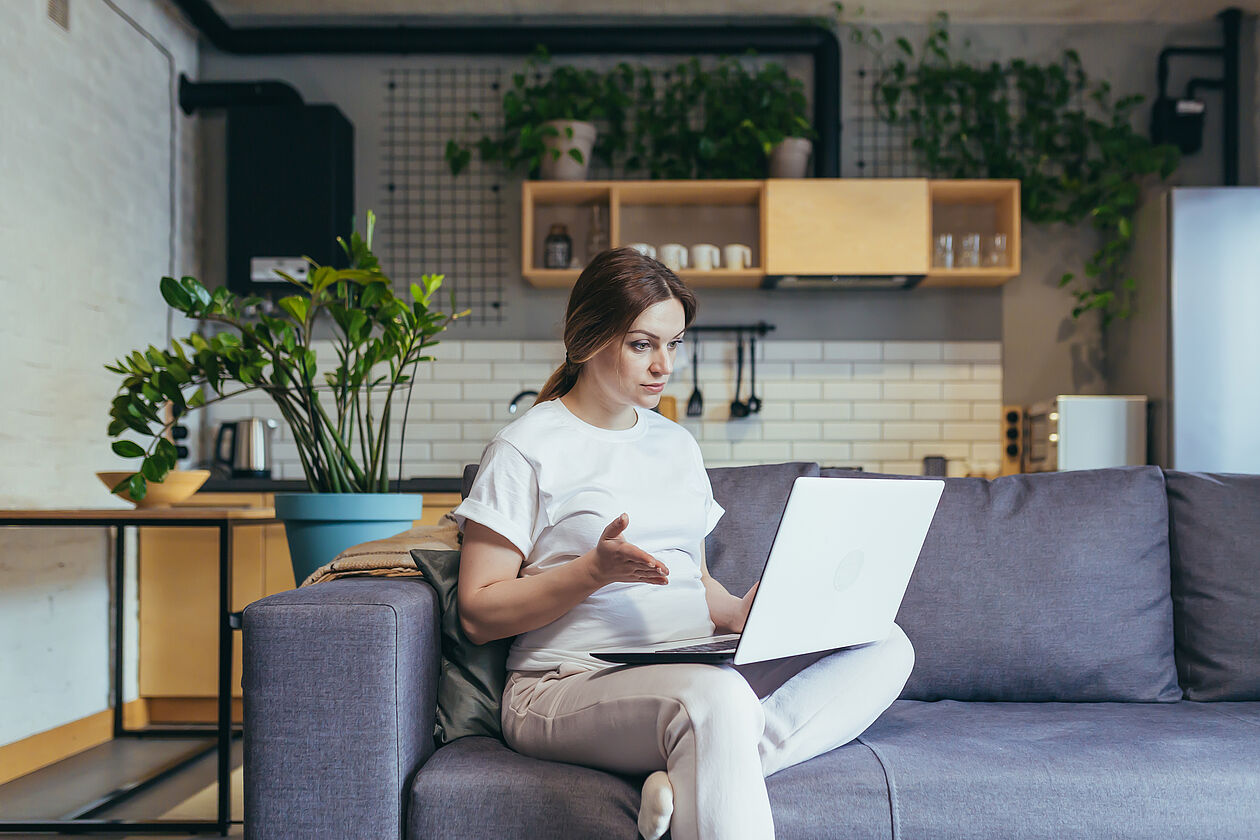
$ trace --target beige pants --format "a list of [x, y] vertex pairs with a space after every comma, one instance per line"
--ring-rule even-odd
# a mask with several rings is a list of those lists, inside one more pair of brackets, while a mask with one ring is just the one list
[[624, 666], [589, 672], [570, 665], [553, 672], [514, 672], [509, 675], [502, 706], [503, 734], [508, 745], [522, 754], [634, 775], [665, 769], [674, 789], [673, 840], [767, 840], [775, 835], [764, 777], [843, 745], [862, 733], [897, 698], [912, 670], [914, 655], [910, 640], [895, 624], [893, 633], [882, 642], [828, 654], [815, 654], [741, 666], [692, 664]]

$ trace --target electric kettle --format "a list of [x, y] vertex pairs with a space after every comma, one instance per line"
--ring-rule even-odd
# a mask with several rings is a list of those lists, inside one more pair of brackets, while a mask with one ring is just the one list
[[[278, 425], [274, 419], [250, 417], [222, 424], [218, 430], [214, 450], [214, 464], [227, 466], [232, 478], [271, 478], [271, 434]], [[226, 442], [228, 452], [224, 452]]]

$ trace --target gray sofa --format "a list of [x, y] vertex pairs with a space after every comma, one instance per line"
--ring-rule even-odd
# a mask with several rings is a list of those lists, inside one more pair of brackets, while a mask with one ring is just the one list
[[[916, 667], [900, 699], [856, 741], [767, 779], [779, 839], [828, 838], [1260, 838], [1260, 477], [1176, 473], [1141, 467], [983, 479], [950, 478], [897, 621], [916, 645]], [[622, 838], [635, 839], [639, 780], [520, 756], [496, 739], [468, 736], [434, 751], [432, 733], [439, 662], [434, 590], [415, 579], [353, 579], [273, 595], [245, 610], [246, 835], [253, 838]], [[728, 511], [706, 545], [712, 574], [740, 594], [757, 578], [792, 479], [821, 472], [815, 463], [710, 469], [715, 495]], [[823, 469], [822, 475], [863, 475]]]

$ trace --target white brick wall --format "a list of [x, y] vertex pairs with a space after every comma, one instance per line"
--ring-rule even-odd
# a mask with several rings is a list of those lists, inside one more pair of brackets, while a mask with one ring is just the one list
[[[10, 0], [0, 30], [0, 192], [0, 299], [4, 300], [5, 326], [1, 333], [0, 461], [5, 479], [0, 507], [128, 506], [109, 495], [93, 473], [131, 465], [110, 452], [107, 411], [120, 379], [102, 366], [134, 348], [166, 342], [166, 307], [158, 291], [159, 277], [168, 272], [170, 91], [180, 71], [197, 78], [197, 41], [177, 12], [157, 0], [118, 0], [119, 6], [175, 55], [175, 80], [163, 55], [103, 2], [72, 2], [68, 33], [47, 18], [45, 0]], [[110, 542], [103, 530], [0, 530], [0, 741], [2, 745], [106, 709], [110, 680], [107, 628]], [[197, 274], [195, 198], [196, 121], [177, 113], [177, 194], [176, 272]], [[124, 652], [125, 697], [135, 697], [135, 588], [133, 580], [123, 607], [130, 644]]]
[[[729, 406], [734, 397], [734, 349], [730, 341], [701, 338], [699, 374], [705, 407], [702, 418], [684, 417], [692, 386], [689, 350], [682, 354], [666, 393], [677, 398], [680, 423], [698, 439], [708, 467], [810, 459], [826, 466], [860, 466], [870, 471], [920, 473], [924, 455], [945, 455], [953, 472], [994, 469], [999, 459], [1001, 362], [999, 342], [917, 342], [765, 341], [757, 343], [757, 390], [765, 405], [760, 415], [731, 421]], [[548, 341], [444, 341], [435, 350], [438, 361], [428, 366], [427, 379], [417, 384], [409, 416], [403, 476], [460, 476], [464, 464], [478, 461], [486, 442], [512, 418], [506, 409], [514, 394], [526, 389], [538, 390], [564, 356], [562, 344]], [[281, 418], [268, 398], [254, 396], [213, 406], [214, 423], [251, 415]], [[276, 477], [297, 478], [303, 475], [290, 434], [282, 427], [275, 441]], [[749, 397], [748, 364], [741, 399]]]

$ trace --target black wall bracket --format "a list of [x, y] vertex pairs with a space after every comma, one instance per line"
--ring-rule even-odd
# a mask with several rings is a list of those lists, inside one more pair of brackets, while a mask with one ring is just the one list
[[218, 14], [208, 0], [172, 0], [216, 49], [233, 54], [266, 55], [295, 54], [529, 54], [541, 43], [554, 54], [701, 54], [736, 55], [751, 50], [766, 53], [807, 54], [813, 57], [814, 126], [820, 138], [815, 150], [815, 176], [838, 177], [840, 172], [841, 80], [840, 44], [833, 31], [819, 26], [755, 23], [735, 25], [688, 25], [684, 24], [551, 26], [494, 24], [458, 26], [418, 25], [371, 26], [355, 25], [232, 27]]

